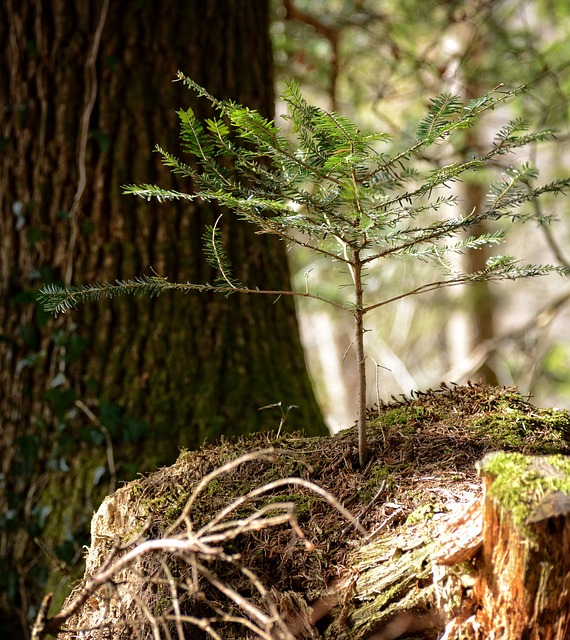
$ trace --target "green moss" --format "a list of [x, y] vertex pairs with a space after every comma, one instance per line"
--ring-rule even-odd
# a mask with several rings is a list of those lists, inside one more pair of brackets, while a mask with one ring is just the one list
[[545, 495], [556, 490], [570, 495], [570, 458], [559, 455], [545, 456], [545, 462], [553, 467], [559, 474], [546, 474], [546, 477], [539, 473], [533, 459], [519, 453], [510, 453], [500, 452], [486, 457], [480, 464], [480, 471], [484, 474], [492, 477], [493, 481], [490, 487], [489, 494], [500, 506], [504, 510], [511, 514], [514, 524], [527, 535], [528, 533], [525, 523]]
[[417, 423], [421, 421], [431, 421], [434, 417], [426, 407], [413, 405], [405, 405], [384, 411], [379, 417], [372, 421], [372, 426], [405, 426], [412, 427]]
[[[522, 396], [506, 389], [479, 387], [462, 387], [454, 390], [423, 394], [419, 399], [382, 406], [369, 422], [370, 440], [376, 448], [376, 461], [362, 477], [355, 487], [358, 506], [351, 505], [356, 511], [371, 502], [382, 485], [388, 495], [400, 481], [396, 479], [403, 473], [415, 473], [417, 464], [434, 456], [427, 446], [433, 441], [438, 456], [453, 458], [459, 446], [476, 459], [491, 450], [515, 450], [526, 453], [567, 452], [570, 430], [569, 412], [535, 408]], [[353, 451], [356, 430], [348, 429], [332, 438], [302, 438], [283, 433], [278, 439], [270, 433], [233, 441], [222, 439], [217, 446], [198, 452], [182, 451], [177, 462], [178, 468], [187, 469], [195, 481], [167, 488], [142, 505], [146, 514], [151, 513], [158, 517], [158, 530], [175, 522], [184, 507], [197, 480], [194, 471], [200, 469], [200, 477], [209, 470], [257, 447], [273, 446], [291, 450], [291, 456], [279, 455], [274, 462], [261, 461], [255, 463], [255, 472], [249, 473], [250, 464], [212, 479], [202, 492], [193, 506], [191, 516], [198, 527], [233, 500], [266, 483], [288, 477], [311, 479], [322, 485], [320, 473], [330, 465], [317, 454], [333, 445], [340, 451]], [[271, 501], [291, 501], [296, 503], [297, 516], [301, 522], [309, 518], [321, 499], [298, 487], [284, 486], [276, 491], [245, 502], [232, 512], [231, 517], [243, 517]], [[435, 508], [432, 504], [426, 512], [411, 514], [411, 521], [426, 519]], [[418, 504], [425, 501], [425, 496], [407, 496]], [[334, 492], [338, 490], [333, 479], [331, 486]]]
[[429, 503], [426, 504], [424, 503], [407, 516], [406, 525], [411, 525], [419, 523], [423, 523], [427, 520], [432, 520], [435, 513], [441, 511], [441, 505]]
[[385, 491], [391, 490], [394, 485], [394, 478], [393, 480], [394, 470], [379, 463], [372, 467], [370, 474], [365, 485], [359, 490], [358, 494], [359, 498], [364, 504], [368, 504], [372, 500], [373, 500], [380, 487], [383, 487]]
[[570, 430], [570, 418], [568, 412], [551, 409], [536, 409], [532, 411], [507, 406], [498, 407], [492, 412], [473, 420], [472, 425], [473, 430], [480, 435], [490, 439], [495, 449], [524, 449], [530, 453], [537, 452], [543, 453], [560, 451], [561, 447], [567, 443]]
[[177, 496], [168, 491], [148, 501], [141, 509], [144, 514], [160, 514], [161, 519], [165, 526], [172, 524], [178, 517], [182, 511], [190, 495], [189, 491]]
[[[321, 499], [313, 495], [297, 493], [286, 493], [288, 494], [272, 495], [265, 500], [261, 506], [264, 506], [272, 504], [290, 502], [294, 503], [296, 516], [299, 522], [304, 522], [311, 516], [315, 502]], [[270, 512], [266, 515], [275, 515], [283, 511], [276, 509], [274, 514]]]
[[[235, 469], [214, 477], [204, 486], [194, 503], [190, 515], [196, 526], [201, 526], [233, 501], [270, 482], [289, 477], [308, 477], [313, 469], [306, 462], [294, 454], [290, 456], [279, 456], [277, 461], [268, 462], [261, 460], [255, 463], [255, 472], [246, 471], [250, 465], [242, 465]], [[309, 519], [314, 503], [323, 500], [314, 494], [285, 484], [281, 488], [245, 501], [230, 513], [228, 517], [232, 519], [250, 516], [255, 510], [272, 502], [294, 502], [297, 518], [302, 522]], [[175, 522], [182, 512], [196, 485], [193, 481], [186, 490], [175, 489], [168, 482], [162, 491], [142, 504], [143, 515], [151, 514], [156, 518], [157, 530], [163, 530]], [[179, 469], [185, 469], [191, 475], [198, 458], [207, 459], [212, 456], [211, 462], [214, 467], [219, 467], [249, 450], [251, 446], [251, 437], [232, 442], [223, 438], [216, 447], [205, 448], [202, 452], [181, 452], [176, 465]], [[296, 443], [295, 438], [289, 434], [281, 437], [280, 442], [270, 440], [272, 445]], [[320, 438], [314, 438], [309, 441], [317, 448]], [[269, 435], [258, 437], [264, 440], [263, 444], [267, 447]]]

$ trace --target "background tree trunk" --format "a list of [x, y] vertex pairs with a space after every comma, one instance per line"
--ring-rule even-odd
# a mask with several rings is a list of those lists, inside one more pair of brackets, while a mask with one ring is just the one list
[[[496, 338], [496, 329], [497, 301], [490, 282], [484, 281], [464, 287], [463, 300], [469, 319], [465, 334], [457, 338], [465, 344], [457, 351], [462, 351], [468, 357], [479, 345]], [[484, 94], [491, 89], [488, 79], [480, 72], [485, 63], [490, 45], [488, 35], [474, 24], [465, 31], [463, 39], [462, 68], [460, 75], [463, 85], [462, 92], [466, 102]], [[467, 175], [460, 187], [464, 214], [479, 213], [484, 209], [488, 187], [481, 177]], [[461, 261], [465, 272], [470, 273], [483, 270], [492, 254], [492, 249], [488, 246], [482, 246], [476, 250], [467, 250]], [[478, 368], [470, 373], [469, 377], [474, 380], [480, 380], [493, 385], [499, 384], [494, 354], [490, 354]], [[466, 132], [463, 156], [463, 161], [473, 156], [474, 150], [480, 150], [486, 147], [484, 131], [480, 124]], [[483, 235], [494, 230], [487, 220], [469, 230], [468, 235]], [[490, 17], [493, 8], [490, 4], [486, 9]]]
[[[1, 608], [18, 608], [23, 619], [46, 579], [46, 563], [31, 540], [41, 535], [47, 554], [65, 562], [80, 555], [87, 523], [101, 496], [114, 487], [115, 481], [174, 460], [180, 447], [194, 447], [217, 436], [278, 427], [280, 415], [257, 409], [271, 403], [296, 404], [284, 427], [318, 435], [326, 430], [306, 370], [292, 301], [259, 298], [167, 295], [152, 301], [127, 299], [91, 304], [52, 322], [33, 303], [38, 286], [55, 280], [70, 284], [131, 277], [154, 270], [172, 280], [207, 281], [213, 276], [201, 257], [202, 226], [218, 216], [211, 206], [149, 203], [121, 195], [121, 185], [152, 181], [171, 188], [175, 181], [151, 151], [156, 143], [173, 152], [179, 151], [176, 109], [192, 105], [201, 116], [205, 107], [172, 79], [179, 68], [220, 98], [232, 98], [272, 117], [274, 106], [272, 64], [266, 0], [127, 2], [92, 1], [69, 4], [59, 0], [48, 3], [7, 1], [0, 25], [0, 137], [0, 401], [1, 441], [0, 558]], [[227, 213], [223, 220], [230, 256], [235, 260], [236, 275], [250, 286], [277, 289], [290, 286], [285, 247], [271, 238], [254, 236]], [[190, 191], [188, 183], [176, 187]]]

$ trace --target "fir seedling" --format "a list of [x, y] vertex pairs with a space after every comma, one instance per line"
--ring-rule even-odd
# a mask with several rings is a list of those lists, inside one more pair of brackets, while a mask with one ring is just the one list
[[[460, 214], [460, 205], [449, 187], [467, 172], [477, 171], [523, 146], [552, 138], [552, 131], [529, 132], [526, 123], [515, 119], [500, 130], [487, 152], [464, 161], [420, 170], [432, 148], [473, 126], [483, 114], [521, 92], [498, 89], [465, 104], [458, 97], [443, 94], [431, 101], [427, 114], [417, 127], [417, 141], [410, 147], [399, 151], [389, 135], [360, 130], [351, 119], [309, 104], [293, 82], [283, 96], [292, 132], [287, 137], [274, 123], [253, 110], [230, 101], [220, 101], [180, 72], [177, 78], [212, 104], [217, 117], [200, 122], [191, 109], [178, 112], [184, 151], [193, 158], [189, 165], [159, 147], [164, 163], [175, 173], [192, 179], [195, 193], [166, 190], [151, 184], [125, 187], [125, 193], [147, 198], [215, 201], [254, 227], [256, 233], [270, 233], [343, 266], [350, 276], [350, 294], [342, 301], [320, 295], [308, 287], [303, 291], [267, 291], [237, 280], [228, 261], [218, 221], [203, 233], [206, 256], [219, 275], [215, 283], [171, 283], [159, 275], [143, 276], [130, 280], [65, 288], [47, 284], [40, 294], [46, 310], [58, 314], [84, 301], [126, 293], [159, 294], [167, 290], [297, 296], [319, 300], [351, 313], [354, 319], [354, 341], [358, 374], [358, 429], [360, 466], [364, 466], [368, 457], [366, 426], [365, 315], [404, 297], [466, 283], [522, 278], [567, 270], [549, 265], [522, 264], [510, 256], [494, 256], [480, 272], [462, 273], [449, 261], [448, 255], [504, 241], [504, 229], [481, 235], [469, 235], [469, 231], [485, 220], [529, 221], [534, 215], [520, 207], [543, 194], [564, 192], [570, 185], [570, 178], [535, 187], [537, 171], [528, 164], [509, 168], [490, 189], [484, 210]], [[405, 257], [435, 261], [441, 275], [417, 287], [405, 288], [394, 296], [368, 300], [364, 278], [369, 269], [389, 259]]]

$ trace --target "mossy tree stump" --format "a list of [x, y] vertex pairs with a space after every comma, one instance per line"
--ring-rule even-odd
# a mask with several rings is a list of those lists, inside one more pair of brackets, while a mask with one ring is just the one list
[[[570, 635], [570, 458], [563, 456], [527, 456], [517, 453], [494, 453], [486, 456], [478, 465], [483, 483], [483, 497], [479, 503], [483, 517], [478, 519], [477, 509], [472, 508], [461, 526], [454, 532], [456, 541], [464, 538], [463, 554], [446, 545], [445, 539], [440, 551], [434, 556], [434, 576], [438, 574], [437, 566], [447, 565], [445, 575], [470, 561], [475, 568], [475, 578], [472, 589], [465, 590], [465, 584], [456, 583], [456, 616], [448, 625], [446, 638], [469, 638], [503, 640], [563, 640]], [[482, 544], [480, 549], [471, 543], [478, 522], [482, 523]]]
[[496, 640], [534, 639], [563, 640], [570, 635], [570, 459], [562, 456], [536, 457], [532, 458], [512, 453], [485, 457], [481, 465], [485, 499], [482, 564], [479, 580], [476, 586], [482, 608], [479, 616], [483, 628], [493, 632]]
[[[129, 483], [107, 498], [93, 521], [93, 537], [87, 560], [88, 572], [73, 596], [80, 598], [72, 616], [38, 615], [36, 638], [59, 629], [62, 640], [73, 635], [91, 640], [110, 632], [114, 640], [152, 640], [160, 629], [176, 638], [176, 619], [184, 626], [178, 637], [262, 638], [297, 640], [461, 640], [560, 640], [569, 636], [570, 554], [567, 515], [570, 510], [570, 412], [536, 408], [513, 390], [471, 385], [437, 390], [377, 408], [368, 424], [373, 461], [364, 472], [357, 466], [357, 433], [353, 428], [329, 438], [304, 438], [287, 434], [259, 434], [181, 454], [176, 464]], [[292, 506], [302, 533], [287, 526], [252, 528], [218, 543], [222, 556], [204, 557], [200, 550], [182, 556], [178, 544], [203, 532], [206, 537], [230, 526], [244, 527], [260, 514], [273, 518]], [[298, 484], [311, 481], [358, 517], [358, 528], [321, 496]], [[194, 578], [194, 555], [206, 569]], [[112, 573], [110, 593], [105, 576], [101, 569]], [[252, 621], [262, 630], [258, 635], [251, 629]], [[235, 462], [246, 455], [248, 464]], [[191, 498], [200, 486], [199, 498]], [[127, 566], [128, 556], [137, 562]]]

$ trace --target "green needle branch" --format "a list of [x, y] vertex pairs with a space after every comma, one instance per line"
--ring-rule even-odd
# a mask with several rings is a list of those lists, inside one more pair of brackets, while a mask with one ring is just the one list
[[[289, 245], [296, 245], [346, 269], [351, 281], [342, 302], [309, 291], [269, 291], [236, 280], [224, 246], [230, 239], [223, 237], [218, 220], [203, 231], [204, 256], [219, 276], [214, 283], [172, 283], [159, 275], [65, 288], [55, 285], [45, 285], [38, 296], [47, 311], [58, 315], [88, 300], [98, 300], [123, 294], [156, 296], [166, 291], [304, 297], [326, 303], [353, 315], [358, 381], [358, 406], [359, 462], [363, 468], [369, 458], [366, 437], [366, 380], [365, 317], [369, 312], [408, 296], [473, 282], [510, 280], [554, 273], [569, 275], [567, 267], [525, 264], [510, 256], [495, 256], [477, 273], [461, 273], [450, 263], [449, 255], [505, 242], [505, 224], [534, 221], [547, 225], [550, 217], [539, 214], [540, 208], [531, 206], [541, 195], [565, 193], [570, 186], [570, 178], [536, 186], [538, 171], [532, 165], [507, 166], [504, 158], [523, 147], [554, 138], [551, 130], [529, 132], [528, 124], [517, 118], [503, 125], [486, 151], [463, 161], [426, 169], [425, 157], [437, 157], [437, 147], [474, 126], [484, 114], [519, 95], [525, 89], [505, 90], [502, 86], [465, 104], [458, 96], [443, 94], [431, 100], [426, 116], [418, 124], [415, 144], [404, 149], [387, 134], [361, 130], [350, 118], [309, 104], [293, 82], [282, 97], [288, 109], [284, 117], [291, 130], [286, 134], [273, 122], [241, 104], [218, 100], [180, 72], [177, 79], [210, 103], [217, 116], [200, 122], [191, 109], [179, 111], [182, 147], [191, 160], [187, 163], [157, 146], [165, 165], [175, 173], [192, 180], [195, 192], [170, 191], [151, 184], [125, 186], [125, 193], [145, 198], [213, 201], [253, 227], [255, 233], [275, 234]], [[368, 297], [365, 276], [373, 268], [378, 279], [386, 259], [431, 260], [442, 276], [415, 287], [403, 286], [400, 294], [381, 300]], [[461, 205], [451, 188], [468, 172], [495, 170], [503, 164], [504, 171], [490, 187], [484, 208], [462, 215]], [[477, 226], [484, 221], [501, 221], [501, 229], [477, 235]]]

